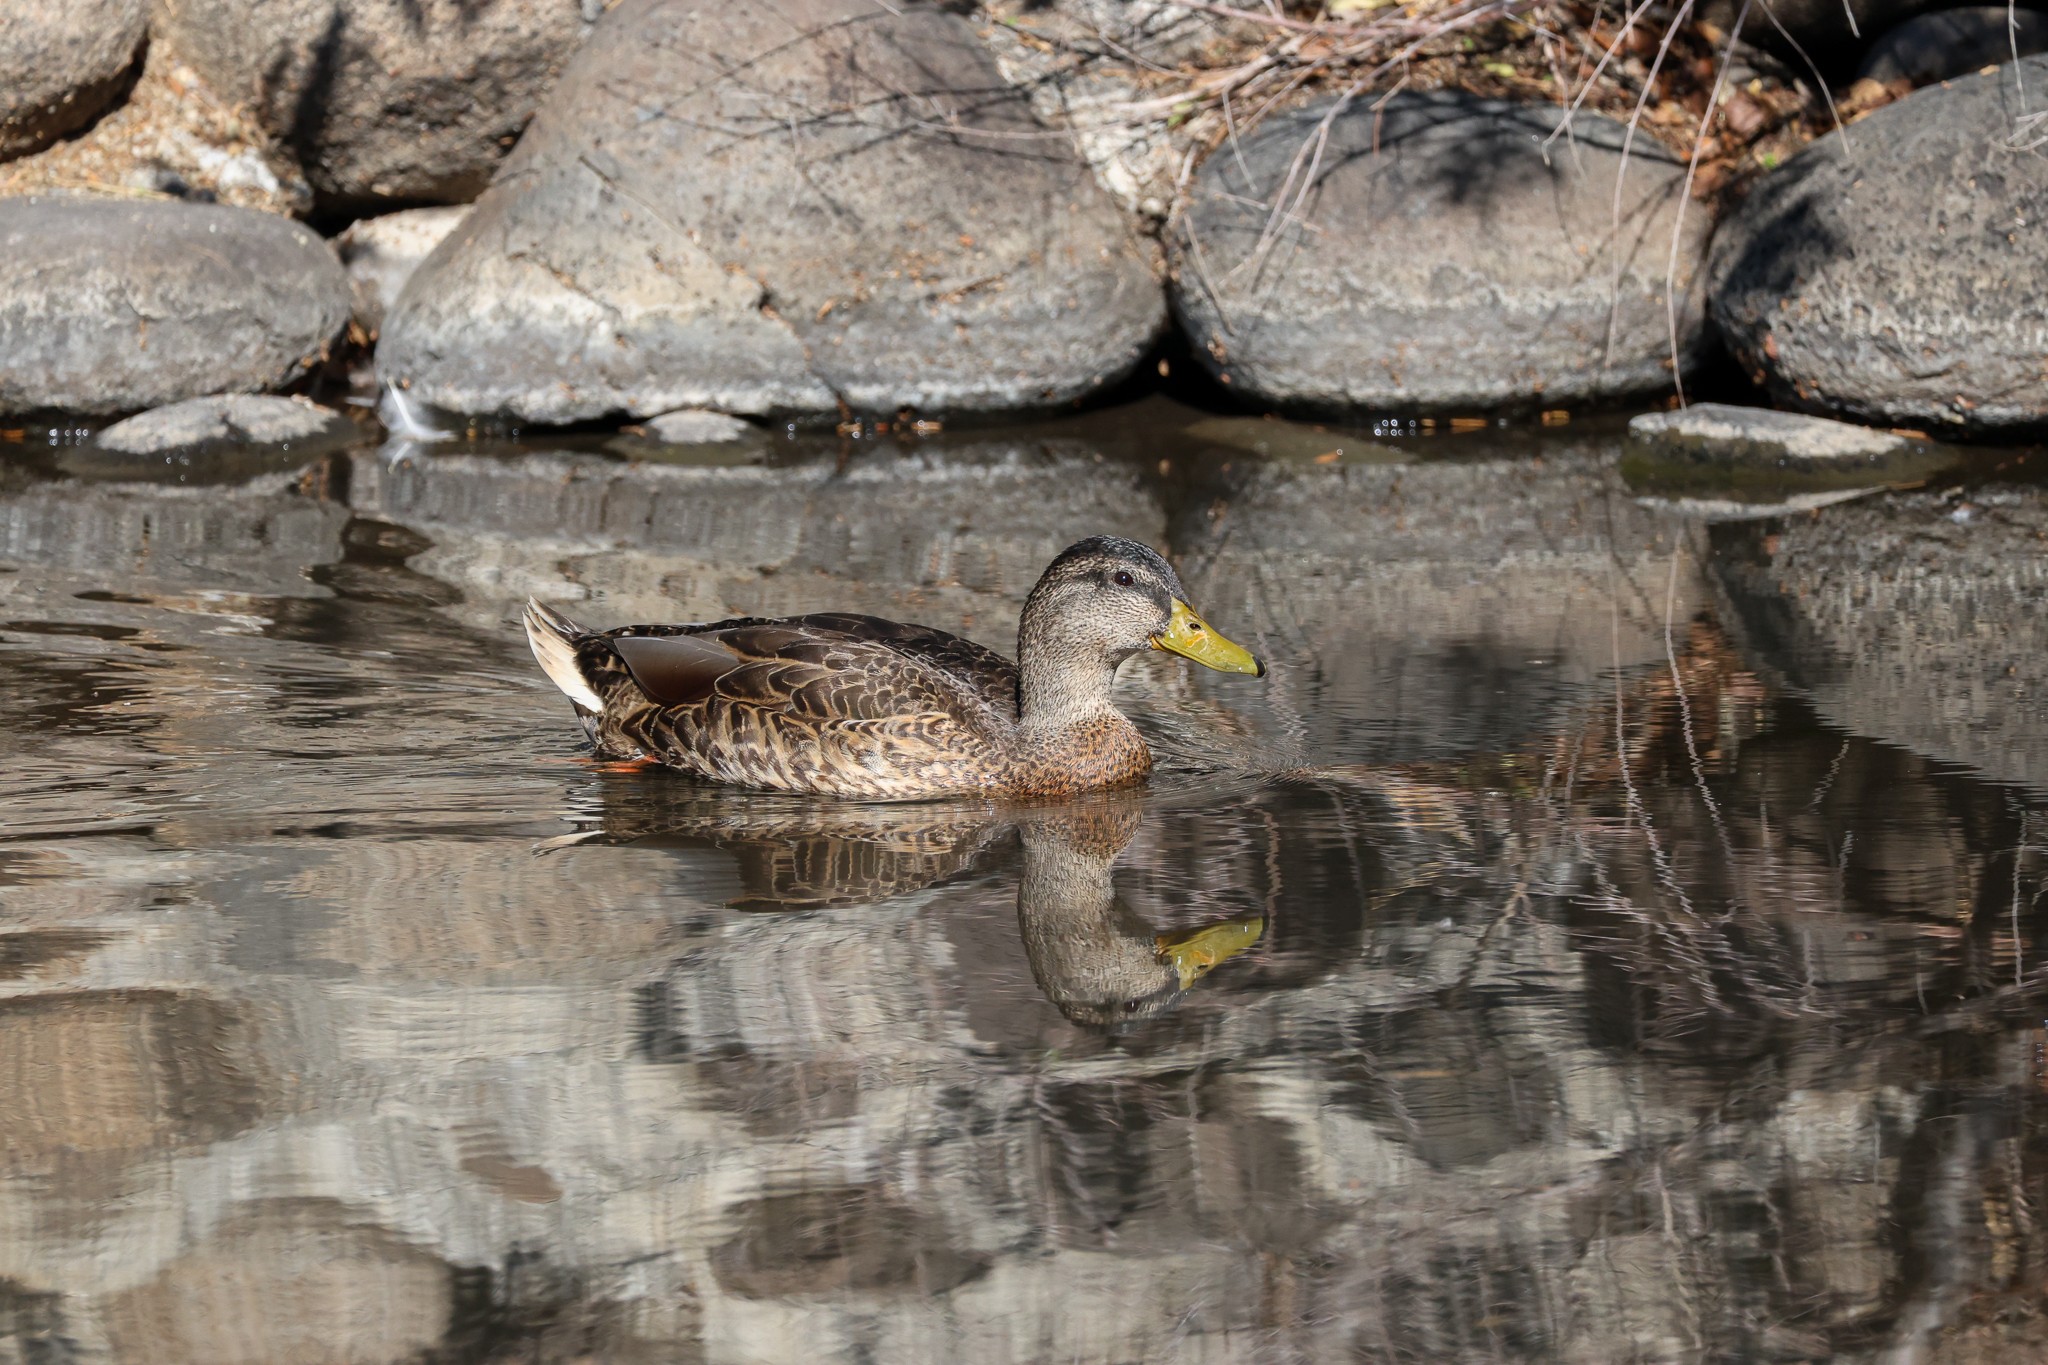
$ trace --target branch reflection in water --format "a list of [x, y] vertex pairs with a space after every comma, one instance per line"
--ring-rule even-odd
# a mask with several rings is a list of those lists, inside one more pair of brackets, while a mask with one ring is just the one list
[[[1913, 493], [1712, 534], [1664, 519], [1619, 485], [1590, 423], [1535, 463], [1502, 449], [1401, 463], [1262, 418], [1224, 424], [1247, 440], [1292, 430], [1297, 459], [1160, 443], [1154, 412], [1119, 447], [1065, 431], [851, 455], [801, 446], [664, 463], [550, 449], [363, 452], [160, 482], [39, 455], [0, 466], [0, 1361], [1017, 1361], [2022, 1361], [2048, 1355], [2048, 1069], [2043, 1063], [2044, 762], [2036, 719], [2048, 502], [2029, 490]], [[1167, 764], [1150, 788], [1073, 806], [812, 806], [588, 767], [512, 624], [530, 592], [621, 620], [850, 608], [1013, 639], [1017, 603], [1049, 555], [1084, 527], [1170, 544], [1205, 608], [1248, 627], [1276, 671], [1256, 694], [1133, 662], [1118, 688]]]

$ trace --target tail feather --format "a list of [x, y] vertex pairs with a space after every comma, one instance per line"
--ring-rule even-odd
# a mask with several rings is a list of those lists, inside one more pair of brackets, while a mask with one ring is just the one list
[[588, 632], [572, 620], [531, 598], [525, 609], [523, 621], [534, 657], [550, 680], [582, 710], [592, 714], [602, 714], [604, 702], [585, 677], [577, 659], [576, 641]]

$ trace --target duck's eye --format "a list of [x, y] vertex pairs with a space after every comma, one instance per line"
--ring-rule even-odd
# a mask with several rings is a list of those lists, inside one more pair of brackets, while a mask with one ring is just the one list
[[1116, 571], [1113, 576], [1113, 582], [1120, 587], [1131, 587], [1135, 585], [1134, 575], [1127, 571]]

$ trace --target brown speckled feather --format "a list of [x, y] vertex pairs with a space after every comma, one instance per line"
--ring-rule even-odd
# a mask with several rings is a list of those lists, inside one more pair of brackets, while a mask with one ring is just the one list
[[[719, 782], [880, 800], [950, 791], [1003, 789], [1010, 764], [990, 761], [1006, 751], [1015, 725], [1016, 668], [1001, 656], [946, 632], [847, 614], [831, 613], [784, 619], [744, 618], [692, 626], [630, 627], [578, 636], [575, 657], [584, 677], [605, 703], [592, 735], [601, 753], [652, 757]], [[629, 656], [635, 640], [665, 641], [679, 635], [722, 652], [727, 661], [721, 671], [683, 668], [648, 680], [689, 685], [644, 687]]]

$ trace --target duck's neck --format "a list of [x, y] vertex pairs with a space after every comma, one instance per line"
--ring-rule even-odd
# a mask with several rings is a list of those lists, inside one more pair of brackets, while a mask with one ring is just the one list
[[1040, 643], [1020, 647], [1020, 710], [1014, 757], [1020, 765], [1019, 783], [1026, 789], [1046, 795], [1122, 786], [1142, 780], [1151, 769], [1151, 754], [1137, 728], [1111, 704], [1111, 690], [1119, 658], [1102, 656], [1099, 651], [1075, 652]]
[[1022, 731], [1043, 733], [1071, 729], [1117, 714], [1110, 700], [1116, 671], [1121, 660], [1095, 653], [1060, 648], [1057, 643], [1019, 642], [1019, 724]]

